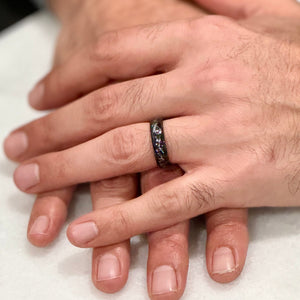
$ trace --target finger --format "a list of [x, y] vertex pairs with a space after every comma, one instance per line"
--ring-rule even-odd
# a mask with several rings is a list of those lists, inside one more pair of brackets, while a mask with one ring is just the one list
[[[130, 262], [130, 241], [128, 240], [112, 245], [93, 249], [92, 274], [92, 278], [95, 286], [100, 290], [107, 293], [114, 293], [120, 290], [124, 286], [127, 281]], [[91, 193], [94, 211], [122, 203], [135, 197], [137, 193], [137, 183], [136, 176], [132, 175], [124, 176], [105, 180], [91, 184]]]
[[68, 207], [72, 197], [74, 189], [73, 187], [63, 189], [51, 192], [38, 195], [34, 204], [32, 210], [28, 226], [27, 235], [29, 241], [34, 245], [40, 247], [45, 247], [54, 240], [57, 236], [67, 217]]
[[240, 275], [244, 266], [246, 258], [249, 238], [248, 238], [247, 215], [247, 209], [220, 209], [206, 214], [207, 238], [206, 255], [207, 269], [212, 279], [223, 284], [234, 280]]
[[183, 100], [189, 91], [187, 86], [183, 85], [181, 78], [175, 71], [167, 75], [166, 74], [140, 79], [118, 84], [104, 88], [89, 95], [80, 100], [75, 102], [44, 117], [34, 121], [14, 131], [6, 140], [4, 144], [4, 148], [8, 157], [15, 160], [20, 161], [48, 152], [65, 149], [83, 142], [95, 137], [113, 128], [153, 119], [158, 116], [165, 118], [180, 115], [187, 113], [189, 105], [186, 100], [183, 106]]
[[[188, 241], [189, 221], [185, 221], [165, 229], [149, 233], [148, 236], [149, 249], [147, 271], [148, 292], [151, 299], [178, 299], [181, 297], [185, 289], [188, 267]], [[182, 170], [176, 166], [172, 166], [165, 169], [154, 169], [142, 174], [141, 180], [142, 192], [146, 192], [156, 186], [176, 178], [183, 175]]]
[[189, 221], [185, 221], [165, 229], [148, 234], [149, 249], [147, 269], [147, 274], [148, 292], [151, 299], [180, 299], [185, 289], [189, 264], [188, 247], [188, 243]]
[[252, 0], [254, 1], [242, 0], [237, 1], [235, 0], [194, 0], [203, 7], [204, 7], [215, 13], [240, 19], [243, 18], [247, 18], [256, 15], [269, 14], [281, 16], [298, 14], [297, 11], [300, 8], [297, 2], [293, 0]]
[[[123, 240], [138, 234], [159, 230], [181, 222], [208, 211], [217, 209], [223, 205], [224, 201], [220, 195], [221, 190], [221, 186], [214, 176], [219, 176], [218, 170], [205, 170], [203, 173], [195, 172], [190, 173], [154, 188], [138, 198], [116, 206], [88, 214], [74, 221], [68, 228], [67, 233], [68, 237], [72, 244], [79, 247], [92, 247], [112, 244]], [[76, 233], [77, 228], [86, 228], [86, 239], [79, 238]], [[229, 207], [233, 203], [227, 202]]]
[[[25, 162], [18, 167], [14, 174], [14, 179], [17, 186], [23, 191], [30, 193], [36, 193], [56, 189], [61, 187], [74, 185], [78, 183], [90, 182], [132, 173], [137, 173], [154, 168], [156, 165], [153, 148], [150, 135], [150, 128], [149, 123], [140, 123], [118, 128], [106, 133], [99, 137], [78, 146], [62, 151], [54, 153], [46, 154]], [[183, 117], [181, 118], [166, 120], [164, 123], [164, 130], [170, 161], [175, 164], [185, 162], [190, 159], [194, 159], [193, 155], [197, 155], [198, 161], [200, 149], [195, 150], [195, 141], [193, 136], [199, 136], [199, 129], [205, 136], [205, 125], [202, 121], [192, 120], [199, 117]], [[201, 130], [195, 124], [201, 124]], [[208, 154], [203, 150], [204, 157]]]
[[[29, 96], [29, 101], [32, 106], [37, 109], [44, 109], [55, 108], [78, 98], [82, 95], [101, 87], [112, 81], [116, 81], [125, 80], [142, 77], [169, 70], [176, 64], [184, 42], [184, 29], [183, 22], [179, 22], [171, 26], [167, 24], [141, 26], [120, 31], [110, 32], [103, 35], [96, 43], [91, 45], [74, 55], [63, 65], [58, 67], [37, 84]], [[170, 42], [166, 43], [166, 39]]]

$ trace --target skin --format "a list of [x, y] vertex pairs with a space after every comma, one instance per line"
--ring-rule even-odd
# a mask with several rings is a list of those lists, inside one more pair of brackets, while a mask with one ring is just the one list
[[[148, 234], [149, 240], [148, 279], [148, 289], [150, 297], [154, 299], [166, 296], [171, 299], [180, 297], [184, 290], [186, 280], [188, 263], [188, 243], [187, 239], [189, 222], [185, 221], [169, 228]], [[228, 282], [233, 280], [241, 273], [245, 260], [248, 243], [247, 210], [237, 209], [239, 210], [223, 210], [212, 212], [209, 217], [212, 233], [208, 234], [207, 243], [208, 247], [207, 256], [210, 262], [208, 270], [214, 280], [221, 282]], [[151, 14], [141, 14], [138, 10], [133, 17], [128, 16], [129, 9], [121, 9], [125, 15], [124, 20], [120, 18], [114, 18], [112, 24], [101, 23], [98, 27], [87, 24], [82, 18], [83, 14], [79, 14], [80, 21], [75, 18], [65, 24], [60, 35], [55, 58], [55, 66], [59, 65], [76, 48], [87, 42], [87, 36], [92, 40], [98, 34], [100, 25], [102, 31], [114, 28], [137, 24], [157, 21], [162, 19], [167, 21], [171, 18], [191, 17], [202, 14], [199, 10], [192, 6], [183, 4], [179, 1], [166, 1], [162, 9], [161, 1], [156, 3], [156, 7], [152, 4], [147, 8], [146, 2], [142, 3], [141, 9], [151, 10]], [[109, 247], [95, 248], [93, 256], [93, 281], [96, 287], [106, 292], [114, 292], [118, 290], [125, 284], [128, 275], [129, 259], [129, 242]], [[99, 203], [93, 207], [97, 209], [109, 206], [106, 204], [101, 204], [104, 198], [109, 198], [110, 205], [131, 199], [127, 197], [122, 198], [122, 194], [137, 190], [128, 176], [123, 179], [116, 180], [99, 182], [91, 185], [91, 192], [93, 203]], [[153, 295], [151, 285], [153, 271], [158, 265], [173, 265], [178, 277], [178, 291], [169, 295]], [[107, 252], [111, 252], [118, 256], [124, 267], [121, 277], [110, 281], [100, 282], [96, 280], [97, 266], [97, 257]], [[236, 249], [236, 260], [237, 268], [226, 274], [218, 274], [212, 270], [212, 259], [215, 249], [223, 246], [231, 247]], [[149, 188], [164, 182], [169, 178], [182, 173], [177, 167], [169, 170], [154, 170], [142, 175], [142, 191], [147, 191]], [[91, 36], [80, 34], [71, 41], [67, 38], [77, 32], [81, 33], [80, 29], [82, 25], [89, 28], [88, 32], [93, 32]], [[29, 239], [35, 244], [39, 236], [33, 236], [29, 234]], [[34, 208], [31, 219], [35, 219], [35, 212], [39, 210]], [[112, 10], [120, 9], [120, 3], [118, 3]], [[137, 6], [135, 1], [129, 7], [132, 13], [132, 5]], [[92, 7], [93, 11], [98, 7], [95, 3]], [[112, 188], [103, 190], [104, 185]], [[50, 201], [43, 201], [49, 205]], [[153, 9], [157, 14], [153, 14]], [[114, 197], [109, 196], [114, 193]]]
[[[59, 17], [63, 25], [58, 41], [54, 64], [54, 70], [70, 56], [87, 43], [96, 39], [96, 36], [106, 31], [143, 23], [150, 23], [171, 20], [176, 18], [193, 17], [203, 14], [199, 9], [180, 1], [164, 1], [162, 6], [162, 1], [143, 2], [139, 1], [137, 6], [136, 1], [126, 2], [126, 6], [122, 7], [123, 2], [116, 3], [106, 2], [110, 5], [105, 6], [105, 1], [100, 2], [85, 1], [89, 6], [81, 6], [81, 2], [71, 1], [52, 1], [52, 7]], [[178, 299], [184, 291], [188, 267], [188, 236], [189, 222], [185, 221], [164, 229], [148, 234], [149, 248], [149, 254], [147, 270], [147, 281], [150, 299]], [[228, 282], [234, 280], [241, 272], [245, 261], [248, 244], [247, 211], [243, 209], [228, 209], [224, 210], [217, 210], [207, 215], [207, 222], [209, 231], [207, 237], [207, 266], [210, 277], [219, 282]], [[33, 207], [28, 227], [28, 238], [31, 243], [40, 247], [48, 245], [57, 235], [66, 218], [74, 187], [39, 194]], [[123, 287], [127, 280], [129, 267], [129, 240], [111, 246], [94, 248], [92, 278], [96, 287], [104, 292], [111, 293], [118, 291]], [[94, 210], [101, 209], [126, 201], [136, 196], [137, 184], [135, 176], [123, 176], [110, 180], [105, 180], [91, 184], [91, 193]], [[176, 270], [177, 282], [177, 291], [159, 295], [152, 292], [152, 280], [154, 271], [158, 266], [170, 265]], [[182, 175], [181, 169], [177, 167], [171, 167], [166, 170], [154, 169], [142, 174], [141, 181], [143, 193], [155, 186]], [[101, 281], [97, 280], [98, 262], [100, 257], [107, 254], [114, 254], [119, 260], [121, 268], [121, 274], [117, 278]], [[215, 250], [222, 247], [228, 247], [234, 250], [236, 267], [222, 274], [213, 270], [213, 258]], [[46, 216], [50, 219], [50, 223], [42, 233], [32, 232], [33, 225], [39, 216]], [[9, 157], [17, 161], [23, 161], [24, 157], [14, 157], [10, 153]], [[106, 17], [104, 22], [100, 23], [99, 15]], [[56, 103], [57, 107], [64, 103]], [[26, 153], [29, 158], [33, 154]], [[107, 15], [102, 15], [104, 10]], [[119, 17], [122, 10], [123, 16]]]
[[152, 1], [142, 0], [128, 0], [124, 1], [118, 0], [114, 1], [106, 0], [87, 0], [83, 1], [73, 0], [62, 1], [58, 0], [52, 0], [50, 3], [53, 10], [59, 18], [62, 24], [62, 28], [58, 38], [54, 59], [54, 65], [56, 66], [64, 62], [79, 49], [87, 44], [95, 42], [96, 39], [105, 32], [142, 24], [154, 23], [173, 20], [201, 16], [204, 12], [188, 1], [176, 0], [156, 0]]
[[[282, 193], [280, 196], [283, 196], [289, 200], [284, 205], [297, 205], [296, 196], [297, 188], [294, 187], [298, 185], [293, 182], [298, 178], [292, 178], [289, 181], [288, 188], [282, 184], [282, 178], [290, 174], [291, 170], [285, 170], [287, 174], [283, 172], [274, 172], [274, 166], [271, 163], [267, 165], [264, 160], [262, 165], [257, 163], [254, 158], [264, 159], [265, 150], [268, 153], [269, 148], [266, 146], [262, 154], [257, 149], [260, 149], [261, 144], [252, 144], [250, 140], [245, 142], [249, 142], [248, 147], [254, 147], [254, 151], [237, 151], [233, 153], [241, 155], [247, 162], [251, 162], [250, 167], [239, 163], [236, 172], [232, 172], [230, 166], [236, 163], [236, 159], [231, 158], [231, 146], [235, 144], [233, 141], [243, 141], [240, 139], [239, 131], [244, 132], [246, 128], [251, 133], [251, 130], [248, 127], [241, 127], [237, 129], [236, 136], [231, 133], [233, 124], [231, 112], [228, 111], [233, 108], [225, 100], [221, 102], [220, 99], [228, 99], [228, 92], [231, 87], [230, 84], [227, 84], [228, 91], [226, 89], [219, 91], [214, 86], [212, 90], [205, 88], [201, 77], [195, 83], [200, 86], [202, 91], [191, 89], [191, 91], [183, 90], [183, 94], [179, 95], [180, 91], [174, 89], [174, 82], [176, 84], [176, 76], [173, 78], [169, 69], [176, 71], [175, 62], [172, 59], [182, 62], [182, 69], [177, 73], [181, 75], [186, 73], [179, 73], [185, 70], [189, 70], [193, 64], [189, 58], [191, 53], [201, 53], [201, 56], [212, 55], [215, 64], [222, 63], [218, 61], [217, 51], [214, 50], [218, 48], [218, 43], [211, 42], [210, 39], [205, 40], [205, 34], [199, 30], [207, 24], [211, 26], [208, 31], [207, 37], [215, 36], [211, 34], [220, 34], [216, 36], [221, 39], [224, 38], [224, 31], [227, 37], [235, 35], [241, 38], [245, 35], [250, 41], [256, 41], [256, 39], [266, 43], [264, 44], [269, 50], [277, 47], [275, 42], [281, 43], [285, 42], [281, 38], [288, 33], [291, 39], [294, 38], [292, 29], [296, 23], [283, 19], [282, 24], [276, 19], [278, 26], [268, 28], [264, 25], [266, 18], [252, 18], [238, 24], [224, 18], [211, 17], [193, 22], [171, 23], [157, 27], [159, 25], [128, 30], [120, 33], [123, 37], [119, 39], [119, 36], [114, 33], [105, 35], [97, 43], [96, 52], [95, 56], [88, 56], [96, 59], [98, 63], [97, 70], [92, 66], [97, 64], [88, 65], [86, 72], [82, 73], [92, 79], [97, 78], [97, 81], [93, 81], [93, 87], [80, 86], [78, 94], [90, 89], [95, 89], [95, 86], [101, 86], [108, 83], [108, 79], [121, 80], [133, 79], [151, 74], [158, 70], [157, 66], [162, 66], [166, 68], [162, 70], [169, 75], [168, 80], [173, 83], [165, 89], [167, 91], [175, 90], [180, 98], [187, 99], [187, 95], [192, 96], [196, 94], [198, 96], [205, 91], [205, 95], [208, 96], [213, 105], [207, 102], [203, 104], [196, 101], [194, 103], [198, 103], [193, 106], [192, 104], [188, 107], [190, 111], [184, 113], [167, 110], [166, 111], [171, 114], [168, 117], [177, 116], [178, 114], [186, 117], [174, 118], [174, 127], [171, 119], [166, 126], [167, 140], [172, 162], [178, 163], [186, 173], [182, 178], [174, 180], [162, 186], [165, 188], [157, 187], [140, 197], [139, 202], [135, 200], [125, 203], [116, 207], [102, 210], [84, 217], [73, 224], [69, 231], [69, 239], [78, 246], [88, 247], [92, 245], [104, 245], [116, 241], [119, 237], [111, 236], [109, 238], [106, 233], [102, 232], [100, 237], [85, 245], [80, 245], [72, 239], [72, 226], [84, 221], [91, 220], [95, 221], [99, 228], [105, 226], [105, 215], [117, 217], [127, 221], [129, 225], [124, 230], [121, 230], [121, 238], [128, 237], [141, 226], [139, 229], [147, 231], [161, 228], [173, 224], [184, 219], [213, 209], [220, 209], [222, 207], [241, 207], [254, 205], [283, 205], [280, 201], [278, 203], [271, 196], [278, 196], [278, 195], [266, 195], [262, 191], [265, 185], [261, 187], [262, 190], [257, 189], [257, 193], [247, 192], [247, 197], [243, 197], [246, 190], [248, 192], [254, 184], [256, 187], [258, 182], [254, 175], [254, 178], [245, 175], [245, 170], [258, 170], [267, 175], [267, 180], [278, 185], [275, 185], [277, 193], [279, 189]], [[44, 176], [42, 172], [40, 174], [41, 182], [31, 189], [26, 190], [28, 193], [48, 189], [48, 184], [50, 189], [65, 184], [65, 185], [92, 180], [107, 178], [117, 175], [125, 174], [125, 169], [135, 172], [150, 169], [155, 166], [153, 159], [149, 154], [149, 140], [145, 140], [146, 134], [143, 134], [144, 139], [141, 136], [144, 131], [145, 133], [149, 131], [143, 123], [123, 129], [116, 129], [114, 131], [109, 130], [123, 125], [126, 125], [125, 118], [123, 124], [114, 123], [109, 125], [109, 121], [103, 120], [103, 132], [98, 132], [97, 135], [105, 132], [109, 132], [98, 138], [81, 146], [76, 147], [59, 153], [48, 154], [48, 155], [37, 158], [33, 161], [40, 166], [40, 172], [42, 168], [50, 168], [50, 177]], [[122, 149], [125, 149], [124, 144], [120, 144], [119, 149], [108, 162], [116, 164], [116, 169], [106, 167], [105, 159], [98, 161], [105, 167], [102, 170], [89, 169], [89, 172], [84, 172], [82, 174], [75, 173], [77, 169], [82, 170], [83, 166], [73, 166], [68, 169], [67, 160], [76, 158], [77, 155], [91, 155], [91, 149], [94, 151], [93, 145], [103, 151], [102, 154], [105, 155], [105, 149], [100, 146], [103, 145], [113, 137], [115, 137], [116, 142], [119, 139], [125, 134], [128, 134], [129, 139], [133, 134], [138, 140], [137, 145], [145, 145], [146, 157], [134, 157], [131, 164], [137, 165], [140, 169], [134, 169], [135, 166], [124, 163], [124, 158], [128, 159], [135, 155], [128, 156], [128, 153], [122, 152]], [[206, 52], [201, 47], [200, 43], [196, 43], [191, 48], [189, 44], [187, 48], [184, 47], [181, 49], [179, 43], [178, 48], [180, 48], [178, 53], [175, 51], [179, 49], [168, 49], [167, 45], [162, 42], [167, 39], [165, 37], [170, 37], [170, 32], [180, 32], [181, 30], [189, 36], [194, 36], [198, 33], [197, 37], [203, 42], [208, 45], [211, 43], [211, 48], [207, 47]], [[173, 145], [179, 144], [184, 145], [186, 149], [191, 149], [191, 146], [201, 148], [202, 153], [192, 153], [186, 162], [184, 155], [180, 156], [181, 152], [187, 153], [184, 147], [173, 152], [172, 141], [172, 127], [177, 128], [179, 124], [182, 128], [194, 129], [189, 127], [189, 124], [195, 124], [195, 127], [199, 125], [200, 131], [195, 129], [190, 138], [183, 139], [180, 142], [174, 139]], [[95, 53], [95, 52], [89, 52], [91, 49], [85, 49], [72, 59], [69, 64], [64, 65], [61, 70], [55, 74], [54, 71], [46, 80], [58, 80], [64, 84], [62, 86], [71, 93], [70, 90], [75, 90], [70, 88], [70, 83], [64, 80], [71, 74], [71, 69], [68, 69], [72, 62], [79, 60], [87, 63], [84, 59], [86, 53]], [[137, 70], [131, 70], [125, 59], [122, 59], [122, 54], [118, 59], [112, 55], [114, 53], [119, 55], [117, 44], [128, 45], [135, 41], [141, 42], [138, 46], [143, 49], [143, 61], [139, 57], [130, 56], [125, 47], [125, 53], [132, 64], [138, 67]], [[108, 93], [121, 93], [123, 88], [131, 88], [133, 93], [140, 83], [144, 87], [150, 84], [150, 81], [147, 82], [148, 78], [115, 85], [106, 89], [105, 92], [101, 89], [101, 93], [107, 93], [104, 95], [118, 95], [118, 94], [108, 94]], [[222, 73], [226, 69], [232, 70], [235, 65], [224, 65], [224, 69], [212, 69], [213, 71], [204, 75], [211, 75], [221, 87], [224, 82], [241, 83], [238, 81], [239, 78], [224, 78]], [[58, 167], [55, 162], [53, 166], [47, 165], [47, 159], [50, 161], [51, 155], [57, 159], [57, 162], [63, 163], [65, 175], [63, 182], [57, 182], [51, 178], [51, 166], [53, 170]], [[151, 48], [152, 44], [149, 44], [149, 34], [151, 38], [151, 31], [159, 30], [158, 38], [154, 41], [156, 49], [162, 50], [162, 53], [168, 53], [168, 55], [155, 56], [147, 51], [146, 45]], [[224, 135], [223, 126], [225, 126], [225, 136], [232, 144], [225, 144], [225, 147], [229, 151], [226, 153], [218, 153], [221, 144], [216, 143], [220, 140], [220, 136]], [[157, 94], [155, 94], [159, 101], [159, 95], [165, 92], [158, 83], [165, 79], [157, 78], [162, 75], [152, 76], [151, 83], [153, 86], [159, 86]], [[244, 63], [255, 51], [251, 48], [238, 56], [238, 63]], [[211, 108], [213, 113], [217, 111], [211, 120], [203, 118], [200, 119], [198, 115], [203, 109], [208, 109], [204, 111], [209, 112]], [[190, 144], [195, 142], [195, 137], [210, 138], [213, 137], [212, 144]], [[238, 116], [240, 112], [242, 116], [248, 116], [240, 119], [235, 120], [235, 126], [237, 121], [248, 121], [249, 114], [252, 115], [246, 110], [247, 105], [243, 107], [247, 113], [238, 110], [236, 112]], [[130, 119], [129, 123], [147, 120], [152, 117], [138, 111], [139, 117], [142, 118], [139, 120]], [[139, 209], [145, 219], [143, 220], [133, 213], [134, 204]], [[205, 123], [206, 129], [210, 129], [211, 121], [214, 121], [214, 129], [205, 133], [200, 129]], [[181, 42], [185, 40], [186, 36], [177, 35], [173, 43], [177, 46], [178, 39]], [[186, 191], [186, 197], [180, 197], [186, 184], [193, 187], [192, 189]], [[274, 41], [266, 38], [264, 32], [272, 30]], [[84, 107], [90, 107], [88, 101], [84, 99], [93, 99], [96, 94], [92, 94], [82, 99], [86, 102]], [[234, 97], [244, 98], [246, 94], [247, 97], [253, 96], [251, 93], [239, 94], [239, 89]], [[222, 135], [221, 132], [214, 137], [216, 124], [222, 128]], [[287, 103], [293, 103], [293, 98], [287, 90]], [[233, 189], [233, 186], [242, 186], [245, 190], [237, 191]], [[279, 60], [285, 57], [286, 53], [283, 50], [277, 58]], [[216, 120], [222, 120], [223, 114], [231, 120], [224, 119], [226, 121], [218, 123]], [[263, 98], [261, 102], [257, 102], [255, 105], [269, 105], [269, 103], [265, 103]], [[72, 78], [72, 84], [80, 82], [80, 78]], [[150, 114], [158, 113], [152, 107], [149, 107]], [[224, 53], [231, 55], [233, 49], [226, 49]], [[172, 101], [175, 100], [174, 95], [165, 93]], [[196, 66], [201, 67], [201, 57], [197, 57], [196, 61], [200, 64]], [[146, 221], [155, 220], [150, 228]], [[287, 129], [283, 130], [283, 136], [288, 136]], [[14, 174], [18, 185], [18, 171]], [[104, 62], [103, 57], [107, 59], [112, 57], [111, 61]], [[73, 98], [66, 92], [64, 98]], [[263, 123], [268, 128], [271, 127], [269, 122]], [[169, 200], [170, 206], [161, 204]], [[103, 56], [103, 53], [109, 53], [111, 57]], [[242, 71], [245, 71], [245, 75], [250, 75], [246, 73], [249, 70], [241, 68]], [[221, 156], [228, 158], [225, 164]], [[267, 185], [269, 190], [274, 189], [274, 186]], [[47, 178], [47, 184], [45, 182], [43, 186], [43, 178]], [[288, 25], [283, 30], [281, 24]], [[287, 116], [284, 120], [290, 120], [291, 117]], [[131, 149], [133, 154], [137, 152], [135, 149]], [[256, 82], [253, 83], [254, 88], [257, 88]], [[246, 45], [235, 45], [238, 48]], [[38, 146], [33, 150], [40, 151]], [[292, 49], [299, 53], [296, 47]], [[258, 128], [252, 128], [255, 133]], [[272, 136], [269, 131], [266, 136]], [[159, 201], [153, 202], [153, 199], [159, 199]], [[214, 164], [222, 167], [215, 168]], [[252, 107], [253, 103], [246, 103]], [[66, 107], [65, 110], [70, 109], [71, 106]], [[231, 182], [225, 186], [224, 182]], [[170, 53], [175, 56], [168, 57]], [[145, 108], [147, 103], [142, 103]], [[78, 141], [72, 141], [75, 145]], [[193, 188], [200, 185], [201, 188]], [[172, 216], [166, 220], [166, 216]], [[100, 69], [103, 73], [98, 74]], [[124, 111], [127, 111], [124, 104]], [[54, 142], [62, 143], [59, 140]], [[122, 160], [118, 169], [117, 166]], [[94, 46], [92, 51], [96, 51]], [[230, 63], [233, 59], [228, 59]], [[99, 64], [103, 63], [99, 69]], [[70, 140], [74, 137], [70, 135]], [[243, 145], [238, 143], [238, 147]], [[96, 158], [91, 157], [91, 161]], [[174, 208], [174, 204], [179, 204]], [[272, 58], [271, 52], [269, 58]], [[243, 65], [237, 67], [246, 67]], [[193, 82], [184, 82], [188, 84]], [[255, 118], [260, 115], [254, 115]], [[279, 161], [284, 164], [285, 161]], [[204, 162], [205, 168], [202, 167]], [[228, 29], [228, 33], [224, 29]], [[144, 34], [148, 32], [148, 36]], [[224, 104], [224, 112], [222, 108]], [[196, 112], [195, 116], [192, 112]], [[148, 210], [151, 206], [152, 210]], [[293, 15], [296, 12], [293, 10]], [[183, 58], [186, 55], [186, 60]], [[112, 170], [117, 173], [112, 173]], [[288, 195], [293, 195], [287, 198]], [[222, 28], [223, 30], [216, 30]], [[53, 146], [59, 148], [57, 145]], [[196, 193], [198, 196], [194, 197]], [[171, 65], [170, 69], [167, 68]], [[46, 94], [49, 95], [47, 90]], [[116, 70], [118, 70], [118, 76]], [[59, 113], [55, 117], [59, 116]]]

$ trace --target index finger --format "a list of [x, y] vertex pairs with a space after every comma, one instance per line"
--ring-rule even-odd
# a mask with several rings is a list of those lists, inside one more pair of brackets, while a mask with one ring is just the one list
[[32, 106], [37, 109], [48, 109], [55, 108], [76, 99], [85, 94], [104, 86], [110, 82], [138, 78], [169, 70], [177, 61], [178, 55], [183, 47], [184, 35], [184, 29], [185, 27], [183, 22], [177, 22], [171, 25], [166, 23], [136, 27], [107, 33], [100, 37], [98, 41], [75, 54], [64, 64], [51, 72], [35, 86], [29, 96], [29, 101]]
[[[157, 231], [214, 209], [219, 208], [223, 201], [220, 196], [221, 189], [215, 184], [215, 180], [211, 176], [214, 170], [205, 170], [191, 174], [186, 174], [178, 178], [156, 187], [137, 198], [109, 208], [88, 214], [76, 220], [69, 227], [67, 233], [69, 239], [71, 243], [78, 247], [94, 247], [107, 245], [119, 242], [127, 239], [132, 236], [143, 233]], [[77, 227], [83, 227], [86, 229], [84, 232], [88, 238], [80, 238], [76, 235]], [[198, 187], [196, 182], [201, 182], [200, 186]]]

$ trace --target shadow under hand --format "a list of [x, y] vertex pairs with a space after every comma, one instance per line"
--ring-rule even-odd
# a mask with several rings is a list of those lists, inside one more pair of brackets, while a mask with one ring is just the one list
[[92, 210], [92, 206], [89, 187], [89, 184], [81, 184], [83, 185], [79, 185], [75, 193], [74, 194], [68, 210], [68, 215], [67, 222], [70, 222], [83, 215], [91, 212]]
[[199, 255], [204, 256], [205, 256], [206, 239], [206, 235], [205, 220], [203, 216], [199, 216], [190, 220], [190, 224], [189, 243], [189, 255], [191, 258], [195, 257], [199, 257]]
[[141, 266], [141, 265], [146, 267], [147, 263], [148, 251], [148, 244], [146, 235], [139, 235], [132, 238], [131, 237], [130, 248], [130, 269], [135, 269]]

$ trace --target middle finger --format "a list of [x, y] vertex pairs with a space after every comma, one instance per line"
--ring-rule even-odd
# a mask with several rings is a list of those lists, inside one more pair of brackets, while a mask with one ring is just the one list
[[[130, 260], [130, 241], [126, 240], [116, 244], [103, 247], [93, 248], [93, 263], [92, 278], [95, 286], [102, 291], [109, 293], [113, 293], [119, 291], [126, 283], [128, 276]], [[129, 175], [105, 180], [91, 184], [91, 193], [94, 211], [107, 207], [119, 204], [136, 196], [137, 190], [137, 181], [135, 175]]]
[[[122, 175], [141, 172], [154, 168], [156, 165], [150, 134], [149, 123], [142, 123], [118, 128], [108, 132], [99, 137], [78, 146], [62, 151], [43, 155], [25, 162], [18, 167], [14, 174], [14, 179], [16, 184], [22, 191], [30, 193], [38, 193], [44, 191], [57, 189], [61, 187], [74, 185], [78, 183], [91, 182]], [[179, 164], [192, 162], [196, 157], [198, 161], [204, 160], [206, 156], [210, 155], [205, 148], [205, 144], [200, 150], [201, 145], [196, 144], [194, 136], [199, 136], [199, 131], [203, 139], [207, 137], [206, 126], [212, 120], [200, 117], [182, 117], [164, 121], [164, 124], [166, 140], [169, 154], [170, 162], [174, 164]], [[199, 151], [202, 156], [199, 156]]]
[[134, 80], [109, 86], [94, 92], [77, 101], [57, 110], [46, 116], [17, 129], [5, 140], [4, 148], [7, 156], [11, 159], [21, 161], [45, 153], [65, 149], [86, 141], [114, 128], [134, 123], [150, 120], [158, 116], [166, 118], [187, 113], [188, 105], [183, 105], [184, 100], [188, 94], [188, 87], [183, 85], [181, 77], [177, 76], [177, 72], [170, 72], [170, 73]]

